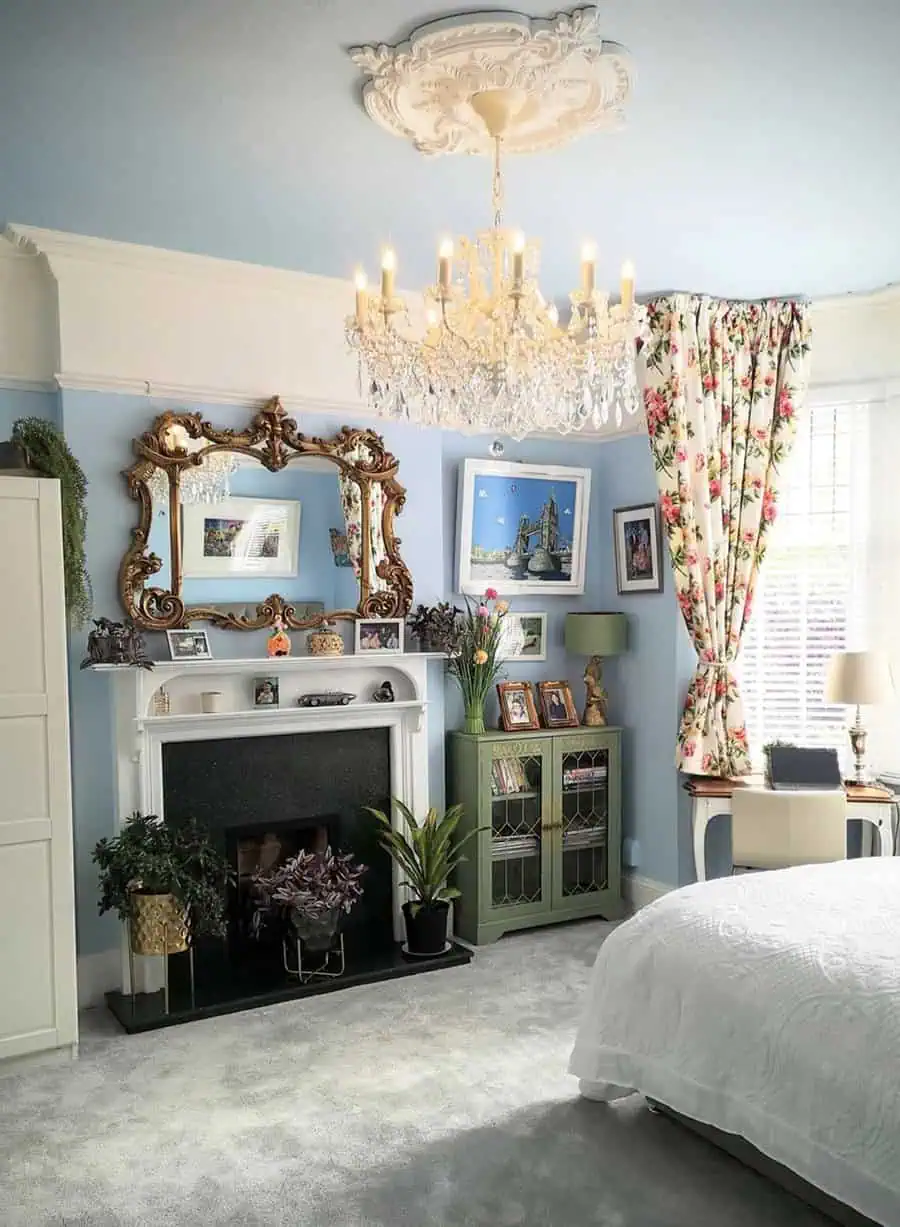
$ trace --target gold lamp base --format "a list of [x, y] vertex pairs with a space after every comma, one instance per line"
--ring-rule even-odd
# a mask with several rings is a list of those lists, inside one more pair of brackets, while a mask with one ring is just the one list
[[602, 685], [602, 658], [596, 655], [591, 657], [583, 675], [583, 679], [586, 689], [586, 698], [582, 721], [582, 725], [588, 727], [603, 727], [607, 725], [607, 706], [608, 696]]

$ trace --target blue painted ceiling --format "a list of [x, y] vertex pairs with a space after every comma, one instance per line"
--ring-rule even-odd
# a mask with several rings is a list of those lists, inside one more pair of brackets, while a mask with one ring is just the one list
[[[426, 159], [370, 122], [359, 103], [360, 78], [345, 49], [362, 42], [397, 41], [417, 25], [454, 9], [404, 0], [0, 0], [0, 219], [347, 277], [361, 258], [374, 270], [380, 243], [389, 238], [399, 247], [401, 285], [417, 286], [431, 276], [438, 235], [471, 231], [488, 222], [488, 167], [481, 159]], [[746, 297], [793, 292], [817, 295], [878, 286], [900, 278], [900, 85], [895, 63], [900, 39], [900, 0], [753, 0], [611, 0], [603, 6], [603, 35], [630, 47], [637, 64], [637, 89], [623, 133], [587, 137], [563, 151], [509, 162], [507, 220], [543, 238], [545, 288], [557, 296], [574, 287], [581, 241], [593, 235], [599, 246], [601, 279], [614, 286], [619, 264], [629, 254], [637, 264], [639, 290], [693, 289]], [[554, 6], [522, 3], [519, 10], [546, 17]]]

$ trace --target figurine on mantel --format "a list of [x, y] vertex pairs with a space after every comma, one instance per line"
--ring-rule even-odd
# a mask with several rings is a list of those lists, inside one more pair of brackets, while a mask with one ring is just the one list
[[284, 628], [283, 622], [280, 617], [275, 619], [272, 630], [267, 641], [267, 656], [272, 657], [284, 657], [290, 655], [292, 647], [291, 640]]
[[83, 669], [96, 665], [126, 665], [152, 670], [155, 664], [147, 655], [142, 634], [129, 618], [121, 623], [103, 617], [93, 620], [95, 629], [89, 633], [87, 645], [88, 653], [79, 667]]
[[390, 680], [385, 680], [380, 685], [373, 693], [372, 697], [375, 702], [384, 703], [391, 703], [395, 701], [395, 695]]

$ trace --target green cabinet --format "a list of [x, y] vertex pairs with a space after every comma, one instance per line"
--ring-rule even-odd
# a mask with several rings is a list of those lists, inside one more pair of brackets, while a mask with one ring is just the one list
[[587, 916], [618, 918], [624, 913], [621, 897], [621, 729], [584, 727], [519, 734], [494, 731], [479, 735], [452, 733], [449, 740], [451, 801], [464, 805], [460, 834], [477, 827], [485, 827], [466, 847], [467, 860], [459, 867], [455, 880], [462, 897], [455, 902], [454, 931], [475, 945], [489, 942], [512, 930]]

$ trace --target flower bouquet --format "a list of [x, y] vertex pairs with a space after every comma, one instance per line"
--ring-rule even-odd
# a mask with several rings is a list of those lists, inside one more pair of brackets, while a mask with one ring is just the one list
[[497, 600], [497, 590], [488, 587], [478, 604], [466, 596], [466, 608], [460, 619], [458, 635], [449, 652], [449, 671], [458, 683], [463, 696], [466, 732], [476, 734], [485, 732], [484, 707], [487, 696], [501, 670], [498, 655], [502, 634], [502, 621], [508, 611], [508, 602]]

